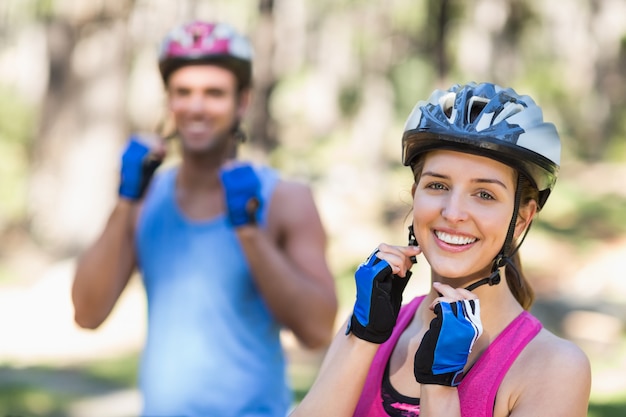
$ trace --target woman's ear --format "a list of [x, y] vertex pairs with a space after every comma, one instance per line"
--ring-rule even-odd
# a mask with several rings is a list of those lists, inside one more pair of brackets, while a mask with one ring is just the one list
[[412, 186], [411, 192], [411, 196], [414, 197], [417, 186], [417, 184], [415, 181]]
[[514, 238], [517, 239], [524, 231], [530, 224], [534, 218], [537, 212], [537, 204], [535, 200], [530, 200], [527, 204], [519, 208], [518, 218], [516, 223], [515, 228]]

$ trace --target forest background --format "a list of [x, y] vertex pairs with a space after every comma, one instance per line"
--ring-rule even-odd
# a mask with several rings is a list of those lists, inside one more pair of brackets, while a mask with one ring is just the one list
[[[286, 176], [311, 184], [329, 235], [329, 257], [341, 299], [340, 324], [348, 314], [354, 298], [353, 270], [378, 242], [404, 243], [410, 203], [411, 174], [400, 163], [400, 141], [404, 120], [417, 100], [426, 98], [433, 89], [471, 81], [490, 81], [513, 87], [520, 93], [532, 95], [561, 132], [563, 147], [561, 175], [549, 204], [539, 217], [521, 251], [538, 299], [532, 311], [554, 332], [579, 344], [591, 358], [594, 378], [589, 416], [626, 416], [626, 186], [626, 0], [383, 0], [3, 0], [0, 4], [0, 416], [130, 417], [138, 413], [135, 371], [145, 329], [145, 301], [139, 279], [134, 278], [108, 321], [98, 331], [82, 331], [73, 324], [69, 289], [76, 258], [101, 230], [116, 197], [120, 152], [130, 132], [155, 130], [165, 117], [163, 91], [156, 64], [158, 43], [170, 27], [193, 18], [227, 21], [249, 35], [255, 47], [255, 100], [244, 126], [250, 138], [243, 150], [245, 158], [274, 165]], [[323, 352], [304, 351], [285, 333], [292, 382], [300, 399], [311, 383]], [[428, 272], [421, 262], [407, 291], [417, 293], [427, 288]]]

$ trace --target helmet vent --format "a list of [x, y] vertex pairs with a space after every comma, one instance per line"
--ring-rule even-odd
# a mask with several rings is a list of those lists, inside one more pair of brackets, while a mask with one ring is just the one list
[[440, 101], [440, 105], [445, 115], [450, 119], [452, 118], [454, 104], [456, 99], [456, 94], [453, 92], [451, 92], [441, 97]]
[[468, 123], [473, 123], [483, 110], [489, 102], [489, 100], [485, 98], [481, 97], [473, 96], [475, 97], [471, 97], [468, 103]]
[[524, 106], [519, 103], [506, 102], [503, 107], [499, 114], [494, 118], [493, 124], [496, 124], [524, 110]]

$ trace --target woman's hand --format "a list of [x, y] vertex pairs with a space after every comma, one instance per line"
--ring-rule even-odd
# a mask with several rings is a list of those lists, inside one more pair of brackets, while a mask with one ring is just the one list
[[393, 274], [403, 278], [407, 276], [407, 272], [410, 276], [410, 270], [413, 264], [412, 258], [422, 253], [420, 246], [397, 246], [381, 243], [375, 252], [378, 258], [386, 261], [391, 267]]
[[431, 304], [430, 304], [429, 308], [434, 311], [436, 304], [443, 302], [452, 303], [456, 301], [478, 299], [477, 295], [470, 291], [463, 288], [454, 288], [446, 284], [438, 282], [434, 282], [433, 287], [440, 297], [435, 298]]
[[457, 386], [464, 375], [463, 371], [474, 343], [482, 333], [482, 324], [480, 318], [480, 304], [475, 294], [463, 289], [455, 289], [447, 285], [436, 282], [432, 286], [440, 294], [429, 307], [435, 312], [436, 316], [430, 323], [430, 328], [425, 334], [415, 356], [414, 367], [414, 374], [417, 381], [422, 384], [434, 384], [448, 386]]
[[404, 247], [381, 244], [358, 268], [355, 274], [357, 293], [356, 301], [351, 319], [346, 330], [346, 334], [352, 332], [356, 337], [370, 342], [379, 344], [385, 342], [392, 334], [402, 302], [402, 294], [411, 276], [410, 269], [412, 265], [411, 257], [421, 252], [420, 247], [408, 246]]

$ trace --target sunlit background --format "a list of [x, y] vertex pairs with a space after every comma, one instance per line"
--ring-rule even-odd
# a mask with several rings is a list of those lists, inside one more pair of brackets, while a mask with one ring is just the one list
[[[254, 105], [245, 124], [250, 139], [241, 151], [245, 158], [279, 167], [285, 176], [311, 184], [330, 238], [328, 254], [341, 298], [338, 326], [349, 313], [354, 295], [352, 275], [356, 265], [380, 242], [405, 243], [410, 202], [411, 173], [400, 164], [400, 140], [403, 123], [414, 103], [435, 89], [469, 81], [493, 81], [532, 96], [561, 131], [564, 148], [561, 174], [556, 189], [521, 250], [538, 299], [533, 311], [550, 330], [577, 343], [592, 359], [593, 385], [589, 416], [626, 416], [626, 27], [626, 0], [556, 0], [383, 0], [1, 0], [0, 5], [0, 416], [132, 417], [138, 414], [140, 400], [135, 387], [137, 362], [145, 331], [145, 301], [139, 278], [134, 278], [108, 321], [96, 332], [77, 329], [69, 294], [75, 259], [101, 230], [115, 200], [120, 151], [130, 131], [154, 131], [164, 120], [162, 87], [156, 65], [157, 43], [171, 26], [194, 18], [225, 20], [250, 36], [256, 52]], [[308, 389], [323, 353], [303, 350], [288, 333], [284, 335], [291, 379], [299, 399]], [[407, 292], [414, 295], [428, 287], [428, 268], [421, 261]]]

